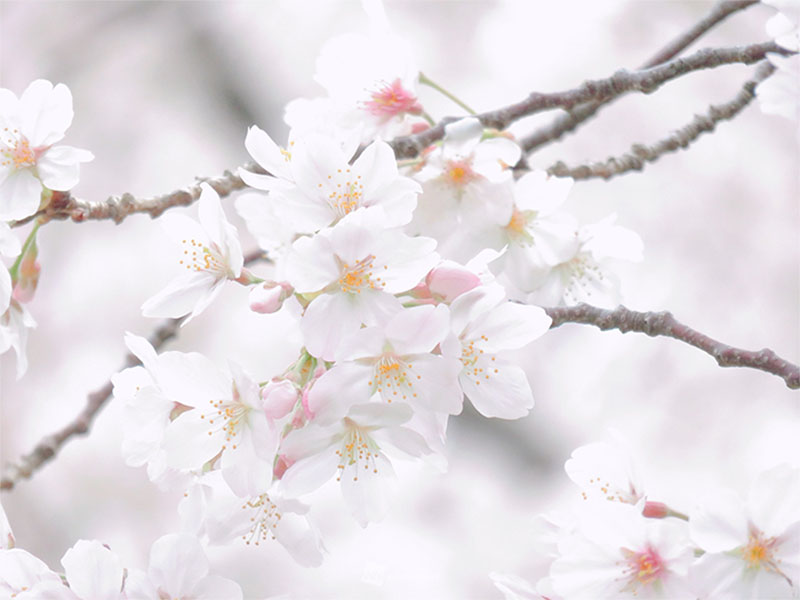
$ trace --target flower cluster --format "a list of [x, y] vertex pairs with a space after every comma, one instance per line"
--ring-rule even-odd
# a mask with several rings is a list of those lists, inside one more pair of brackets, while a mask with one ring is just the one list
[[764, 472], [754, 482], [745, 500], [731, 490], [718, 489], [698, 498], [685, 514], [650, 498], [629, 453], [619, 443], [593, 443], [575, 450], [564, 466], [568, 476], [580, 489], [580, 501], [570, 510], [550, 513], [539, 517], [543, 525], [542, 554], [547, 557], [549, 574], [535, 584], [514, 575], [493, 573], [492, 578], [507, 600], [547, 599], [552, 600], [619, 598], [709, 599], [714, 598], [796, 598], [800, 587], [800, 470], [784, 464]]

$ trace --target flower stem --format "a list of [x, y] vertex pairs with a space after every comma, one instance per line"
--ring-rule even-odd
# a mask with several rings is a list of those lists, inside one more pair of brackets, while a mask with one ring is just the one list
[[434, 120], [427, 112], [422, 112], [421, 115], [428, 123], [432, 128], [436, 124]]
[[436, 90], [448, 98], [466, 111], [471, 115], [478, 114], [473, 109], [454, 95], [434, 82], [421, 72], [419, 74], [419, 82], [424, 85], [426, 85]]

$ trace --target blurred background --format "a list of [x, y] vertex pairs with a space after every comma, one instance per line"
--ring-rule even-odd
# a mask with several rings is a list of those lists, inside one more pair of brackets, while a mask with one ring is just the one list
[[[277, 543], [255, 548], [236, 545], [210, 552], [215, 572], [240, 582], [248, 599], [291, 593], [294, 598], [500, 598], [486, 575], [493, 570], [535, 578], [546, 568], [530, 522], [537, 513], [578, 497], [562, 466], [576, 446], [608, 438], [612, 428], [629, 440], [653, 497], [685, 511], [704, 489], [722, 484], [743, 492], [760, 470], [800, 456], [799, 397], [774, 376], [746, 369], [720, 369], [709, 356], [674, 340], [566, 324], [515, 355], [527, 370], [537, 405], [528, 418], [512, 422], [482, 419], [470, 411], [450, 421], [448, 448], [450, 467], [445, 475], [417, 465], [398, 465], [399, 486], [387, 519], [362, 530], [347, 514], [335, 484], [316, 495], [312, 512], [330, 552], [321, 568], [299, 568]], [[140, 197], [164, 193], [247, 162], [244, 133], [254, 123], [284, 141], [283, 107], [290, 99], [324, 94], [312, 79], [317, 53], [331, 35], [367, 29], [359, 2], [274, 0], [258, 2], [8, 2], [0, 3], [0, 85], [19, 94], [36, 77], [68, 84], [74, 97], [75, 118], [65, 143], [93, 151], [96, 161], [83, 166], [76, 196], [97, 201], [126, 191]], [[640, 233], [645, 243], [645, 262], [620, 269], [626, 305], [637, 310], [671, 310], [678, 319], [723, 342], [749, 349], [769, 347], [791, 361], [798, 362], [798, 226], [800, 222], [796, 123], [760, 113], [756, 101], [736, 119], [681, 152], [665, 156], [640, 174], [575, 184], [567, 208], [588, 224], [616, 211], [619, 223]], [[29, 373], [16, 382], [12, 354], [0, 356], [1, 461], [13, 460], [77, 415], [89, 392], [103, 385], [124, 360], [124, 331], [147, 335], [157, 323], [141, 316], [140, 305], [176, 273], [170, 240], [148, 216], [132, 216], [121, 224], [52, 222], [38, 234], [42, 274], [37, 296], [29, 306], [39, 326], [29, 337]], [[638, 65], [708, 12], [712, 2], [671, 0], [411, 1], [385, 2], [393, 28], [412, 43], [420, 69], [481, 112], [518, 100], [531, 91], [558, 91]], [[99, 415], [89, 436], [70, 441], [55, 460], [1, 498], [20, 546], [60, 570], [59, 557], [79, 539], [99, 539], [117, 552], [128, 566], [145, 566], [152, 541], [178, 528], [176, 507], [182, 493], [158, 491], [142, 470], [125, 466], [120, 454], [122, 408], [112, 401]], [[651, 144], [714, 104], [731, 100], [754, 68], [736, 65], [683, 77], [651, 95], [627, 95], [563, 141], [532, 155], [531, 166], [545, 168], [560, 158], [570, 165], [620, 154], [635, 142]], [[183, 330], [169, 349], [201, 351], [221, 364], [234, 359], [262, 380], [284, 368], [298, 350], [298, 334], [282, 317], [249, 314], [245, 289], [229, 285], [217, 303]], [[693, 46], [736, 45], [767, 40], [763, 24], [775, 11], [759, 4], [730, 18]], [[459, 114], [457, 107], [425, 88], [420, 99], [434, 117]], [[517, 123], [512, 130], [522, 135], [555, 116], [551, 112]], [[242, 227], [229, 199], [224, 202], [231, 222]], [[256, 247], [242, 226], [245, 250]]]

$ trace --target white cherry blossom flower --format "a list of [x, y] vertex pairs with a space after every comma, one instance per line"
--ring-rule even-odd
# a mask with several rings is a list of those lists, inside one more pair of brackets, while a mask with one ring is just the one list
[[120, 600], [126, 597], [122, 592], [123, 584], [123, 566], [118, 556], [97, 540], [80, 540], [65, 553], [61, 560], [70, 590], [79, 598], [83, 600]]
[[44, 189], [68, 191], [78, 183], [80, 163], [90, 161], [94, 158], [90, 152], [68, 146], [53, 146], [63, 138], [73, 119], [72, 96], [66, 85], [58, 84], [54, 87], [51, 82], [39, 79], [32, 82], [19, 98], [8, 89], [0, 88], [0, 221], [22, 219], [34, 213], [39, 207]]
[[185, 526], [196, 536], [206, 535], [210, 544], [227, 544], [237, 539], [248, 545], [258, 545], [271, 539], [281, 544], [300, 565], [310, 567], [322, 564], [324, 547], [317, 530], [307, 519], [308, 506], [296, 500], [282, 498], [272, 489], [245, 499], [234, 495], [222, 478], [219, 471], [212, 471], [197, 478], [189, 488], [179, 506], [179, 511]]
[[76, 598], [63, 583], [59, 575], [51, 571], [45, 563], [25, 550], [15, 548], [0, 550], [0, 597], [18, 600], [37, 600], [43, 598], [45, 593], [55, 600], [66, 599], [74, 600]]
[[551, 269], [538, 288], [527, 297], [529, 302], [541, 305], [572, 305], [584, 302], [597, 306], [612, 308], [617, 306], [621, 301], [620, 284], [618, 278], [610, 268], [615, 260], [641, 261], [643, 246], [641, 239], [636, 233], [626, 228], [613, 224], [617, 216], [612, 215], [597, 224], [582, 227], [578, 233], [578, 246], [572, 256]]
[[[483, 125], [475, 118], [469, 117], [447, 125], [442, 145], [429, 152], [421, 169], [413, 176], [423, 183], [423, 192], [408, 231], [432, 236], [444, 245], [454, 233], [463, 232], [463, 228], [483, 228], [489, 224], [505, 226], [512, 217], [513, 193], [511, 166], [517, 163], [521, 155], [521, 148], [511, 140], [501, 136], [483, 139]], [[464, 261], [472, 256], [449, 255], [446, 250], [442, 250], [444, 257]]]
[[599, 501], [583, 503], [578, 516], [578, 527], [573, 535], [566, 537], [559, 542], [559, 557], [551, 564], [550, 581], [555, 591], [565, 600], [591, 600], [603, 598], [659, 598], [674, 600], [697, 598], [688, 585], [687, 572], [693, 557], [693, 550], [689, 542], [686, 522], [675, 519], [662, 520], [646, 519], [638, 508], [627, 504]]
[[160, 221], [169, 234], [182, 246], [179, 263], [188, 272], [179, 276], [158, 293], [143, 304], [142, 309], [144, 315], [150, 317], [179, 317], [189, 314], [184, 324], [204, 310], [218, 294], [227, 280], [237, 280], [242, 273], [243, 257], [236, 229], [226, 220], [218, 194], [206, 183], [201, 183], [202, 190], [199, 202], [199, 224], [185, 215], [169, 214], [163, 216]]
[[[281, 477], [279, 488], [287, 497], [296, 497], [316, 490], [338, 472], [337, 481], [341, 482], [342, 493], [354, 516], [362, 527], [383, 517], [388, 509], [388, 497], [387, 480], [395, 475], [385, 451], [393, 449], [413, 458], [421, 457], [431, 452], [421, 434], [403, 425], [411, 419], [413, 412], [407, 404], [368, 403], [351, 406], [346, 415], [337, 419], [329, 412], [322, 424], [315, 421], [290, 433], [281, 443], [281, 454], [289, 459], [291, 465]], [[318, 397], [318, 401], [321, 405], [325, 400]]]
[[766, 25], [767, 34], [774, 39], [777, 44], [789, 50], [800, 51], [800, 0], [762, 0], [764, 4], [768, 4], [780, 12], [769, 19]]
[[542, 335], [550, 328], [551, 320], [543, 310], [537, 307], [507, 302], [503, 288], [495, 284], [474, 288], [455, 299], [450, 306], [452, 335], [442, 344], [442, 355], [458, 356], [462, 364], [459, 380], [462, 390], [479, 412], [485, 416], [513, 419], [525, 416], [533, 406], [534, 402], [525, 374], [521, 368], [499, 357], [497, 353], [502, 351], [521, 348]]
[[378, 141], [370, 145], [350, 164], [358, 145], [320, 134], [311, 134], [291, 141], [290, 151], [280, 149], [265, 132], [254, 126], [248, 131], [246, 145], [253, 158], [272, 175], [263, 175], [240, 169], [240, 176], [250, 186], [270, 192], [275, 214], [280, 222], [289, 225], [295, 232], [313, 233], [338, 221], [347, 215], [361, 208], [379, 212], [385, 227], [405, 225], [411, 220], [417, 196], [422, 191], [418, 183], [398, 173], [394, 152], [388, 144]]
[[721, 490], [706, 497], [689, 513], [689, 526], [692, 539], [706, 552], [692, 567], [691, 576], [701, 598], [796, 598], [800, 592], [800, 469], [784, 465], [762, 473], [751, 488], [746, 503], [734, 492]]
[[603, 499], [635, 505], [645, 497], [644, 485], [631, 455], [620, 440], [616, 443], [598, 442], [582, 446], [574, 450], [563, 467], [571, 480], [580, 487], [584, 498]]
[[362, 325], [377, 325], [401, 309], [401, 304], [394, 295], [413, 289], [438, 261], [434, 240], [422, 237], [410, 238], [398, 230], [386, 230], [368, 221], [366, 213], [354, 213], [351, 217], [312, 237], [301, 237], [293, 245], [287, 258], [286, 279], [299, 292], [313, 298], [305, 310], [301, 325], [306, 347], [313, 355], [326, 360], [334, 360], [337, 347], [345, 335], [355, 332]]
[[796, 122], [800, 119], [800, 55], [783, 56], [773, 53], [768, 53], [767, 58], [776, 67], [776, 72], [756, 87], [756, 92], [762, 112], [782, 116]]
[[125, 586], [127, 597], [139, 600], [162, 600], [166, 598], [173, 600], [241, 600], [243, 596], [240, 586], [234, 581], [215, 575], [209, 575], [209, 561], [200, 543], [195, 537], [185, 533], [166, 535], [158, 539], [151, 548], [148, 571], [134, 570], [129, 571]]

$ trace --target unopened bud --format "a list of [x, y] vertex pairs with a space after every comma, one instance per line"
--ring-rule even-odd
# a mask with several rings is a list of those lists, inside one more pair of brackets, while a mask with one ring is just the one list
[[263, 314], [270, 314], [276, 312], [281, 308], [284, 301], [292, 292], [293, 288], [289, 285], [285, 283], [267, 282], [256, 286], [251, 290], [249, 299], [251, 310]]
[[37, 260], [38, 250], [35, 241], [26, 248], [18, 269], [14, 283], [12, 295], [13, 299], [22, 304], [26, 303], [33, 299], [38, 283], [41, 267]]
[[645, 505], [642, 512], [642, 516], [649, 518], [663, 518], [670, 516], [671, 512], [667, 505], [660, 502], [650, 501], [646, 501]]
[[262, 407], [267, 417], [271, 419], [279, 419], [289, 414], [296, 404], [298, 397], [298, 390], [292, 382], [285, 380], [271, 381], [261, 389]]
[[445, 260], [429, 272], [426, 278], [426, 282], [431, 294], [447, 303], [451, 302], [457, 297], [481, 284], [481, 280], [475, 273], [452, 261]]

